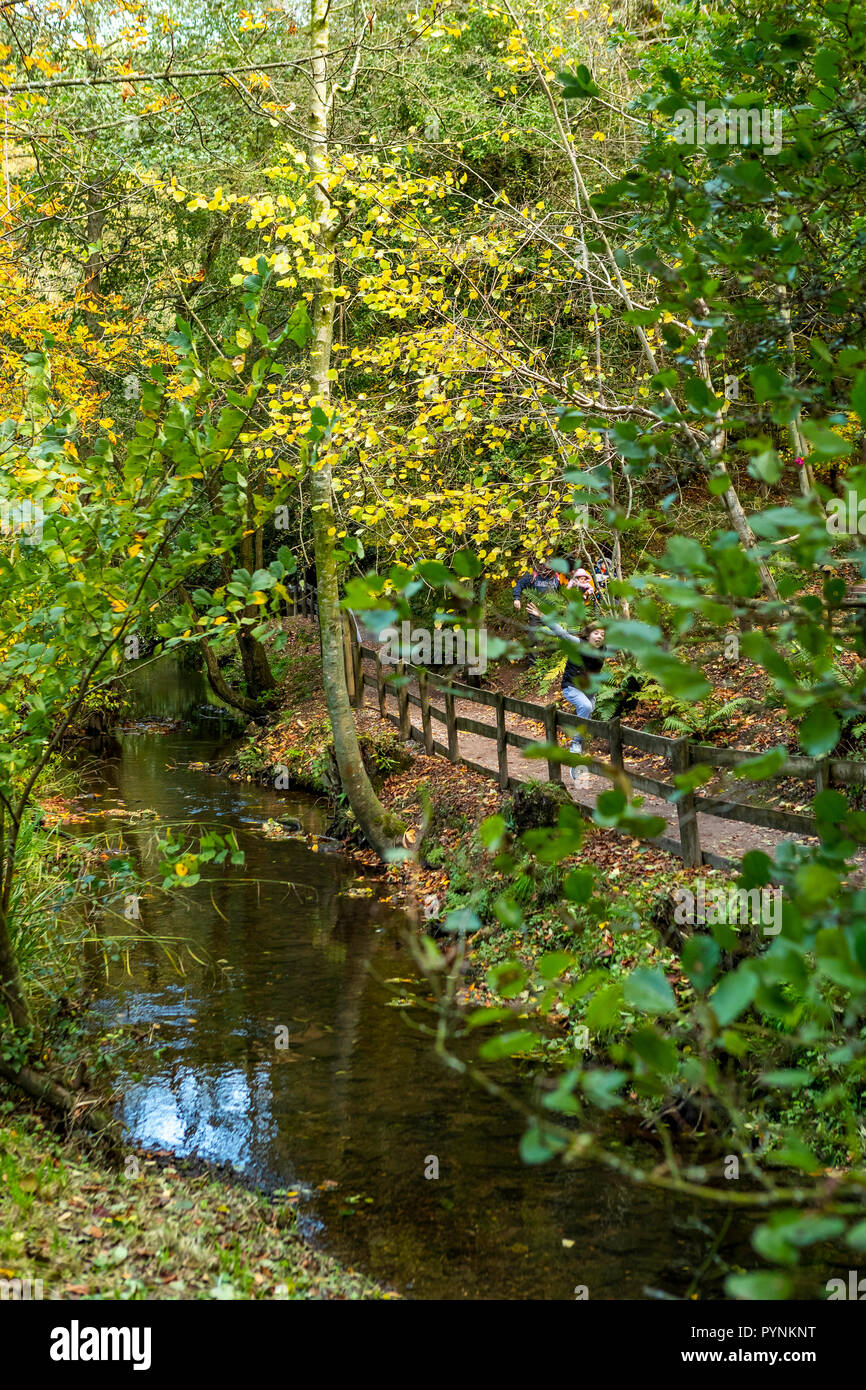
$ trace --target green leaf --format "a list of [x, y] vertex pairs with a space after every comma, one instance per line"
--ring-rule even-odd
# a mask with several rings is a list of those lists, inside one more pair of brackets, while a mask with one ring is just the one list
[[849, 1229], [845, 1238], [848, 1245], [861, 1252], [866, 1251], [866, 1218], [857, 1223]]
[[312, 334], [312, 326], [307, 309], [306, 301], [301, 300], [294, 307], [286, 327], [286, 336], [300, 348], [304, 346]]
[[537, 1165], [547, 1162], [565, 1149], [566, 1141], [562, 1136], [551, 1134], [541, 1129], [534, 1121], [521, 1137], [520, 1146], [520, 1155], [524, 1163], [531, 1165]]
[[595, 875], [592, 868], [587, 867], [574, 870], [570, 872], [564, 882], [563, 889], [565, 896], [569, 901], [577, 903], [587, 903], [592, 895]]
[[788, 760], [788, 748], [770, 748], [766, 753], [762, 753], [756, 758], [746, 758], [745, 762], [740, 763], [733, 769], [734, 777], [747, 777], [750, 782], [762, 782], [768, 777], [777, 777]]
[[838, 719], [827, 709], [817, 708], [806, 717], [800, 726], [799, 737], [801, 745], [810, 756], [821, 757], [832, 751], [838, 742], [841, 734], [841, 729]]
[[639, 1012], [654, 1015], [662, 1015], [676, 1012], [676, 1001], [671, 985], [661, 970], [638, 967], [626, 979], [624, 985], [624, 999], [627, 1005]]
[[623, 997], [623, 985], [617, 982], [609, 985], [597, 993], [590, 1002], [584, 1015], [583, 1022], [593, 1032], [605, 1032], [621, 1017]]
[[563, 88], [563, 100], [585, 99], [591, 96], [600, 95], [600, 89], [593, 81], [588, 67], [584, 64], [579, 64], [573, 72], [568, 71], [557, 74], [557, 80]]
[[612, 1109], [623, 1103], [622, 1098], [616, 1094], [621, 1087], [628, 1079], [628, 1073], [618, 1070], [607, 1071], [602, 1069], [594, 1069], [584, 1073], [581, 1079], [581, 1085], [588, 1098], [597, 1106], [604, 1110]]
[[683, 968], [694, 987], [701, 992], [706, 992], [712, 984], [720, 958], [720, 949], [715, 940], [707, 936], [697, 935], [692, 937], [686, 942], [682, 955]]
[[862, 369], [856, 376], [850, 398], [852, 407], [859, 417], [862, 423], [866, 425], [866, 369]]
[[671, 1074], [677, 1069], [677, 1050], [673, 1041], [660, 1035], [655, 1029], [649, 1026], [644, 1026], [633, 1033], [628, 1041], [637, 1056], [653, 1070], [661, 1074]]
[[574, 963], [575, 957], [567, 951], [556, 951], [545, 954], [535, 963], [543, 979], [548, 980], [556, 979], [567, 971]]
[[725, 1289], [731, 1298], [739, 1300], [758, 1301], [770, 1300], [779, 1301], [789, 1298], [792, 1286], [790, 1278], [780, 1271], [757, 1271], [744, 1274], [731, 1274], [726, 1277]]
[[442, 925], [443, 930], [466, 935], [470, 935], [480, 929], [481, 925], [480, 919], [476, 913], [470, 909], [464, 908], [454, 910], [448, 913]]
[[472, 1029], [502, 1021], [513, 1016], [511, 1009], [503, 1006], [493, 1007], [488, 1006], [472, 1010], [465, 1019], [466, 1028]]
[[524, 1054], [532, 1050], [536, 1042], [536, 1036], [530, 1030], [513, 1030], [490, 1039], [483, 1043], [479, 1049], [479, 1055], [485, 1060], [492, 1061], [519, 1054]]
[[828, 458], [846, 456], [850, 455], [852, 451], [852, 445], [825, 425], [815, 421], [805, 420], [801, 425], [803, 435], [809, 441], [813, 454], [821, 458]]
[[787, 1090], [794, 1090], [810, 1083], [813, 1079], [810, 1073], [801, 1069], [791, 1068], [782, 1068], [763, 1073], [760, 1077], [761, 1084], [768, 1088], [775, 1088]]
[[813, 862], [801, 866], [797, 870], [795, 876], [796, 889], [806, 905], [816, 907], [829, 901], [839, 888], [839, 878], [838, 874], [818, 863]]
[[709, 1001], [720, 1025], [725, 1027], [739, 1017], [755, 998], [759, 983], [756, 974], [745, 966], [740, 966], [736, 971], [724, 977], [711, 996]]
[[487, 972], [486, 980], [491, 990], [505, 998], [513, 998], [522, 993], [526, 986], [528, 977], [525, 968], [519, 962], [511, 960], [496, 964]]

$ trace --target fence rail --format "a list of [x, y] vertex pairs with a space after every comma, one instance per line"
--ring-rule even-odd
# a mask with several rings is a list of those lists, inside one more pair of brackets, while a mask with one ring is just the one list
[[288, 585], [288, 598], [285, 602], [285, 614], [290, 617], [301, 616], [316, 616], [318, 612], [318, 597], [315, 585], [309, 584], [298, 578], [294, 583]]
[[[633, 749], [664, 758], [674, 777], [699, 764], [731, 769], [756, 755], [747, 751], [717, 748], [692, 741], [687, 736], [671, 738], [631, 728], [620, 721], [581, 720], [552, 704], [542, 705], [441, 677], [423, 667], [402, 663], [392, 669], [395, 676], [418, 680], [418, 693], [408, 690], [405, 678], [397, 685], [389, 679], [377, 650], [360, 644], [352, 623], [345, 624], [345, 650], [347, 681], [352, 704], [363, 705], [365, 688], [375, 691], [380, 714], [398, 727], [402, 738], [422, 743], [429, 754], [438, 754], [496, 780], [503, 791], [526, 782], [508, 769], [508, 750], [556, 745], [558, 730], [571, 733], [581, 729], [608, 745], [609, 765], [593, 759], [589, 767], [595, 772], [624, 771], [634, 788], [673, 804], [677, 814], [679, 841], [669, 836], [655, 837], [649, 843], [678, 854], [687, 866], [729, 867], [736, 861], [701, 849], [698, 813], [788, 834], [815, 835], [816, 827], [813, 817], [768, 806], [757, 806], [695, 791], [681, 794], [673, 783], [625, 768], [624, 750]], [[866, 785], [866, 764], [842, 759], [816, 759], [792, 755], [775, 776], [815, 781], [816, 793], [832, 785]], [[497, 758], [495, 768], [478, 763], [460, 754], [458, 735], [462, 731], [496, 742]], [[506, 728], [507, 712], [537, 721], [545, 729], [544, 739], [534, 739]], [[495, 722], [458, 716], [454, 705], [458, 699], [495, 710]], [[547, 757], [548, 781], [560, 785], [563, 767], [556, 758]], [[433, 723], [444, 726], [445, 743], [434, 737]], [[420, 709], [421, 727], [412, 724], [411, 708]], [[375, 664], [374, 676], [364, 669], [365, 659]], [[396, 710], [388, 708], [388, 697], [396, 700]], [[434, 704], [433, 695], [442, 695], [443, 704]]]

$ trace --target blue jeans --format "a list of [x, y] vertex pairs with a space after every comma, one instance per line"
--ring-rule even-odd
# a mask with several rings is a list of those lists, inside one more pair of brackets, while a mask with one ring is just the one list
[[[585, 719], [591, 717], [595, 707], [596, 699], [573, 685], [563, 686], [562, 693], [566, 700], [573, 704], [578, 718]], [[571, 751], [582, 751], [582, 740], [579, 735], [575, 735], [570, 743]]]

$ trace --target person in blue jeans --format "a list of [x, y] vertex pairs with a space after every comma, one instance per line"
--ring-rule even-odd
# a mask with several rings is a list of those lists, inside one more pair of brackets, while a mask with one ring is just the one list
[[[599, 649], [604, 644], [604, 631], [600, 626], [592, 625], [575, 637], [558, 624], [548, 621], [547, 626], [558, 636], [573, 643], [580, 642], [583, 649], [567, 658], [562, 679], [562, 694], [572, 704], [579, 719], [591, 718], [597, 698], [589, 692], [588, 687], [592, 676], [600, 672], [604, 664], [604, 657], [590, 652], [587, 648]], [[569, 745], [569, 751], [579, 756], [583, 754], [584, 747], [581, 735], [574, 735]], [[584, 769], [573, 765], [570, 769], [571, 780], [578, 781]]]

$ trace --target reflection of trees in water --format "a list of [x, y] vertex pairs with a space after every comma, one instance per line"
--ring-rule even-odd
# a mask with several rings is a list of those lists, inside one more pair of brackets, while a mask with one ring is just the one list
[[146, 1083], [132, 1088], [125, 1102], [125, 1119], [132, 1129], [157, 1146], [174, 1148], [217, 1161], [243, 1165], [272, 1133], [272, 1095], [268, 1068], [263, 1065], [252, 1071], [239, 1067], [230, 1067], [219, 1070], [200, 1065], [176, 1062], [164, 1073], [148, 1078]]
[[[132, 979], [120, 981], [136, 1021], [162, 1023], [149, 1046], [149, 1079], [128, 1089], [125, 1116], [135, 1132], [162, 1146], [251, 1167], [281, 1183], [339, 1181], [337, 1191], [316, 1195], [316, 1211], [327, 1221], [329, 1243], [383, 1276], [418, 1282], [441, 1297], [501, 1293], [570, 1297], [577, 1282], [629, 1296], [614, 1285], [625, 1264], [633, 1269], [630, 1297], [666, 1261], [683, 1260], [687, 1249], [662, 1203], [620, 1190], [603, 1173], [526, 1170], [518, 1157], [519, 1122], [441, 1068], [426, 1037], [407, 1028], [402, 1010], [384, 1007], [389, 993], [410, 993], [414, 987], [382, 982], [414, 975], [407, 953], [375, 925], [393, 926], [399, 915], [385, 903], [344, 895], [352, 870], [345, 860], [292, 841], [271, 840], [244, 828], [244, 816], [285, 815], [287, 804], [267, 789], [225, 782], [168, 762], [202, 758], [202, 746], [179, 735], [129, 737], [125, 758], [102, 768], [104, 798], [120, 797], [129, 809], [152, 808], [166, 821], [207, 820], [237, 827], [247, 859], [244, 868], [205, 870], [214, 881], [142, 905], [142, 930], [189, 939], [194, 949], [230, 963], [228, 974], [189, 965], [186, 980], [175, 975], [156, 944], [144, 942], [131, 958]], [[160, 824], [110, 820], [141, 871], [152, 872]], [[350, 1221], [337, 1215], [348, 1196], [360, 1193], [375, 1199]], [[440, 1157], [440, 1180], [424, 1179], [426, 1155]], [[626, 1254], [613, 1248], [625, 1228], [637, 1233]], [[274, 1047], [277, 1025], [289, 1027], [289, 1051]], [[580, 1258], [563, 1254], [562, 1238], [576, 1239]]]

